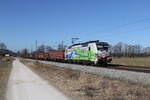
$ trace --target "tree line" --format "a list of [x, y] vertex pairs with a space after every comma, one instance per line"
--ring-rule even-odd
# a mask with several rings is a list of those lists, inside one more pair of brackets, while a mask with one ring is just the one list
[[65, 50], [67, 46], [68, 45], [65, 45], [61, 43], [57, 45], [57, 48], [55, 48], [49, 45], [45, 45], [43, 44], [38, 46], [35, 51], [31, 51], [29, 52], [29, 49], [25, 48], [20, 51], [18, 51], [17, 55], [18, 53], [18, 55], [23, 57], [24, 56], [25, 56], [29, 53], [40, 52], [46, 52], [52, 50]]
[[[110, 45], [110, 47], [109, 51], [111, 56], [116, 57], [128, 57], [132, 58], [137, 57], [146, 57], [150, 56], [150, 47], [144, 47], [138, 44], [137, 45], [133, 45], [120, 42], [115, 45]], [[55, 47], [49, 45], [45, 45], [43, 44], [38, 46], [36, 50], [32, 51], [29, 51], [29, 49], [25, 48], [17, 52], [18, 55], [20, 56], [24, 56], [29, 53], [38, 52], [46, 52], [50, 50], [66, 50], [64, 49], [68, 46], [66, 45], [65, 45], [61, 43], [57, 45], [57, 48], [53, 48]], [[0, 56], [5, 56], [3, 55], [8, 54], [12, 55], [15, 54], [15, 53], [10, 50], [8, 50], [6, 44], [2, 42], [0, 42]]]
[[150, 47], [143, 47], [140, 45], [139, 44], [135, 45], [126, 44], [121, 42], [120, 42], [115, 45], [110, 47], [110, 52], [111, 56], [116, 57], [128, 57], [132, 58], [137, 57], [145, 57], [150, 56]]
[[9, 54], [11, 56], [17, 56], [15, 55], [17, 54], [12, 51], [8, 49], [7, 48], [6, 44], [2, 42], [0, 42], [0, 56], [6, 56], [4, 55]]

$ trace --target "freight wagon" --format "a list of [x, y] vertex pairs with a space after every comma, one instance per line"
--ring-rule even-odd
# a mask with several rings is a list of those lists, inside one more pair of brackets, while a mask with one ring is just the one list
[[47, 52], [48, 56], [47, 55], [48, 59], [47, 57], [48, 60], [59, 61], [64, 61], [64, 50], [52, 50]]

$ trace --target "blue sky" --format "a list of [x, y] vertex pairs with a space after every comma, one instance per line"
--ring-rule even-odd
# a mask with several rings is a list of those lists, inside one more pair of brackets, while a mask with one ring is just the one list
[[[0, 42], [5, 42], [10, 49], [17, 50], [23, 48], [35, 48], [35, 41], [38, 40], [38, 44], [56, 45], [63, 40], [67, 45], [71, 44], [71, 37], [80, 37], [79, 43], [80, 42], [91, 40], [99, 40], [109, 42], [110, 44], [114, 44], [121, 41], [126, 43], [133, 44], [140, 44], [144, 46], [150, 46], [150, 20], [142, 20], [145, 19], [150, 18], [150, 0], [1, 0], [0, 3]], [[118, 27], [123, 24], [123, 27]], [[128, 24], [129, 25], [124, 25], [124, 24]]]

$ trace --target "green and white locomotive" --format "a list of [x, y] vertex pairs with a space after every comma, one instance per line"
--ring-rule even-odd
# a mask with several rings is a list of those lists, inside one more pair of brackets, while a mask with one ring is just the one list
[[65, 60], [69, 61], [78, 62], [86, 63], [99, 64], [108, 63], [112, 61], [112, 59], [109, 54], [109, 44], [105, 42], [100, 42], [97, 40], [95, 41], [90, 41], [88, 42], [75, 44], [66, 48], [65, 53]]

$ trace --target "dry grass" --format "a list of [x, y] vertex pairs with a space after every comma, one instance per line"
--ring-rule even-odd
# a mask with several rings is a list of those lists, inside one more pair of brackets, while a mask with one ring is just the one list
[[56, 87], [65, 94], [74, 99], [75, 100], [150, 100], [150, 95], [149, 90], [150, 92], [150, 87], [146, 86], [146, 87], [138, 85], [138, 84], [125, 83], [121, 81], [100, 76], [81, 72], [63, 68], [61, 68], [54, 66], [38, 63], [39, 62], [21, 61], [25, 64], [29, 66], [29, 68], [30, 68], [42, 77], [50, 82], [50, 84], [54, 85]]
[[1, 58], [0, 61], [0, 100], [5, 100], [5, 97], [7, 86], [8, 81], [10, 72], [11, 72], [11, 67], [12, 59], [8, 57], [7, 58], [5, 57], [3, 58]]
[[141, 57], [131, 58], [127, 58], [123, 57], [121, 58], [113, 58], [112, 64], [126, 65], [129, 66], [141, 66], [150, 67], [150, 57]]

